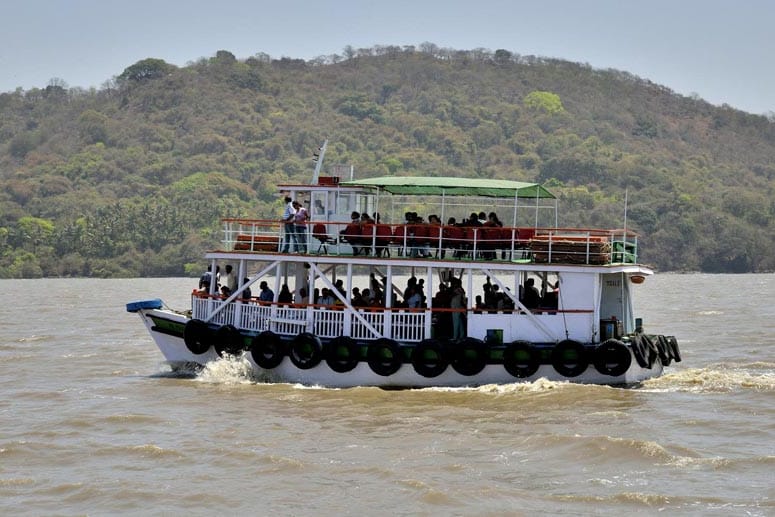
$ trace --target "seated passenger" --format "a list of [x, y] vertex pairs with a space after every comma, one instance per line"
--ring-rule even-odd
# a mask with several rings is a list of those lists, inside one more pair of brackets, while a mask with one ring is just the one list
[[537, 308], [541, 303], [541, 297], [538, 290], [535, 286], [535, 282], [533, 278], [530, 278], [525, 281], [523, 292], [523, 297], [521, 301], [526, 308], [531, 309]]
[[356, 211], [351, 212], [351, 221], [340, 233], [341, 239], [351, 245], [353, 249], [353, 255], [359, 255], [360, 246], [361, 233], [360, 224], [360, 214]]

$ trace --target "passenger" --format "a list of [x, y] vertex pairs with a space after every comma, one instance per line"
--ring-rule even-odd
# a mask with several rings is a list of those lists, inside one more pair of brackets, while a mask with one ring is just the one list
[[381, 286], [379, 279], [376, 279], [375, 273], [370, 273], [370, 288], [372, 293], [373, 299], [382, 300], [383, 298], [383, 290], [382, 285], [384, 285], [385, 279]]
[[488, 276], [485, 284], [483, 284], [484, 301], [484, 305], [487, 309], [491, 309], [491, 310], [496, 308], [497, 302], [493, 288], [493, 284], [491, 284], [489, 276]]
[[358, 287], [352, 288], [351, 305], [354, 307], [363, 307], [368, 305], [362, 296]]
[[206, 272], [201, 275], [199, 282], [199, 290], [205, 292], [209, 292], [210, 287], [212, 280], [212, 266], [208, 264]]
[[407, 308], [420, 308], [422, 301], [422, 297], [419, 290], [416, 285], [407, 289], [409, 290], [405, 293], [409, 296], [405, 300]]
[[[274, 293], [268, 286], [267, 281], [261, 281], [260, 286], [259, 301], [266, 302], [270, 302], [274, 301]], [[283, 286], [286, 288], [287, 290], [287, 286]]]
[[492, 312], [500, 312], [503, 308], [503, 294], [500, 290], [499, 285], [495, 284], [492, 287], [492, 299], [493, 303], [492, 308], [496, 310]]
[[[442, 310], [440, 311], [434, 311], [435, 329], [435, 336], [441, 338], [451, 337], [452, 333], [452, 316], [450, 312]], [[434, 309], [449, 309], [452, 292], [445, 283], [439, 283], [439, 289], [433, 298], [432, 303]]]
[[529, 309], [533, 309], [539, 307], [541, 302], [541, 298], [537, 288], [535, 286], [535, 280], [532, 278], [528, 278], [525, 282], [523, 292], [523, 297], [521, 301], [524, 306]]
[[341, 293], [339, 294], [345, 295], [345, 290], [342, 279], [337, 279], [334, 284], [336, 289]]
[[293, 296], [289, 289], [287, 284], [283, 284], [281, 288], [280, 292], [278, 296], [278, 302], [280, 303], [289, 304], [293, 302]]
[[295, 302], [293, 303], [300, 305], [305, 305], [309, 303], [308, 292], [306, 288], [302, 287], [302, 289], [301, 287], [296, 295]]
[[[245, 287], [242, 292], [242, 299], [246, 300], [250, 300], [252, 297], [252, 292], [250, 288], [251, 287]], [[250, 280], [249, 278], [244, 278], [243, 281], [242, 285], [248, 284]]]
[[323, 288], [321, 292], [321, 296], [318, 302], [321, 305], [329, 306], [334, 305], [337, 300], [336, 298], [328, 288]]
[[346, 242], [352, 246], [354, 256], [358, 256], [360, 249], [360, 213], [354, 210], [351, 214], [351, 221], [340, 233], [341, 240]]
[[417, 281], [416, 288], [421, 298], [421, 307], [425, 307], [426, 305], [426, 300], [427, 300], [424, 289], [424, 284], [425, 280], [421, 278]]
[[371, 251], [375, 235], [374, 234], [374, 220], [365, 212], [361, 214], [360, 225], [360, 237], [359, 242], [361, 246], [361, 252], [366, 255], [369, 255]]
[[452, 339], [457, 340], [465, 337], [465, 309], [467, 304], [466, 302], [465, 293], [459, 280], [455, 278], [452, 282], [452, 296], [450, 300], [450, 309], [456, 309], [452, 314], [452, 324], [453, 322]]
[[403, 293], [403, 300], [406, 301], [408, 300], [410, 294], [410, 290], [413, 290], [417, 283], [417, 278], [413, 276], [409, 278], [407, 282], [407, 286]]
[[296, 211], [294, 218], [296, 245], [295, 251], [302, 253], [307, 253], [307, 222], [309, 218], [309, 215], [307, 210], [300, 202], [294, 201], [294, 207]]
[[224, 285], [221, 288], [220, 293], [222, 298], [225, 299], [231, 296], [232, 292], [229, 288], [228, 286]]
[[234, 292], [237, 288], [237, 279], [236, 274], [233, 270], [233, 268], [230, 263], [225, 266], [225, 275], [223, 280], [223, 284], [228, 287], [231, 292]]
[[443, 227], [442, 234], [443, 240], [441, 250], [441, 259], [445, 258], [447, 248], [453, 250], [453, 257], [457, 258], [459, 255], [459, 250], [462, 245], [463, 232], [458, 226], [456, 219], [453, 217], [449, 217], [446, 227]]
[[559, 279], [552, 285], [551, 283], [550, 285], [553, 289], [552, 291], [545, 293], [543, 300], [543, 306], [549, 309], [558, 309], [559, 301]]
[[296, 211], [293, 205], [293, 199], [289, 196], [285, 196], [284, 201], [286, 203], [282, 218], [282, 222], [284, 223], [284, 242], [280, 253], [288, 253], [290, 249], [292, 240], [294, 241], [294, 250], [297, 245], [294, 222]]
[[[211, 285], [213, 278], [212, 272], [211, 265], [208, 265], [207, 270], [200, 278], [200, 290], [204, 288], [208, 293], [210, 284]], [[216, 266], [215, 285], [217, 291], [220, 287], [220, 266]], [[204, 284], [207, 284], [206, 290]]]

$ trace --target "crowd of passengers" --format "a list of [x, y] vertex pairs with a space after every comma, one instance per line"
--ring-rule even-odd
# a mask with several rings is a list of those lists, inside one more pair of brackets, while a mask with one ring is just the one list
[[[501, 250], [501, 259], [508, 259], [511, 252], [513, 238], [521, 239], [520, 234], [514, 235], [512, 228], [505, 228], [495, 212], [489, 214], [472, 212], [469, 217], [459, 221], [454, 217], [450, 217], [445, 226], [437, 214], [428, 215], [427, 222], [415, 212], [405, 212], [404, 223], [393, 228], [389, 225], [381, 225], [378, 212], [372, 216], [354, 211], [351, 215], [351, 222], [339, 232], [340, 240], [352, 246], [354, 255], [370, 255], [373, 246], [375, 256], [389, 255], [391, 243], [397, 245], [397, 251], [400, 257], [405, 252], [406, 256], [425, 258], [430, 257], [445, 258], [448, 249], [452, 251], [454, 258], [471, 257], [474, 252], [474, 241], [476, 241], [476, 258], [495, 259], [497, 250]], [[321, 237], [313, 229], [313, 237]]]
[[[413, 276], [408, 279], [407, 284], [400, 296], [394, 289], [386, 288], [387, 280], [384, 276], [380, 280], [371, 272], [368, 288], [353, 287], [348, 298], [342, 279], [336, 279], [334, 286], [340, 297], [327, 287], [313, 289], [311, 298], [307, 287], [302, 287], [294, 294], [289, 288], [287, 284], [283, 284], [275, 300], [275, 293], [264, 280], [260, 282], [258, 296], [254, 296], [249, 286], [240, 293], [239, 301], [252, 301], [290, 305], [344, 306], [342, 299], [348, 299], [352, 306], [358, 308], [386, 308], [386, 292], [390, 292], [392, 308], [424, 309], [428, 307], [424, 279], [418, 279]], [[519, 300], [522, 305], [531, 310], [537, 309], [550, 310], [558, 308], [559, 282], [545, 286], [543, 296], [535, 284], [534, 278], [529, 278], [520, 287]], [[487, 277], [482, 289], [484, 294], [476, 296], [473, 308], [476, 313], [487, 312], [492, 313], [513, 311], [515, 307], [512, 297], [503, 291]], [[216, 274], [212, 274], [211, 265], [199, 279], [199, 288], [194, 292], [199, 295], [208, 295], [214, 275], [216, 283], [215, 293], [220, 299], [225, 299], [238, 289], [236, 275], [231, 264], [226, 264], [224, 276], [220, 272], [220, 266], [216, 266]], [[465, 309], [467, 305], [466, 293], [459, 278], [452, 277], [448, 282], [441, 282], [432, 302], [433, 309]], [[248, 283], [250, 278], [244, 278], [243, 284]]]

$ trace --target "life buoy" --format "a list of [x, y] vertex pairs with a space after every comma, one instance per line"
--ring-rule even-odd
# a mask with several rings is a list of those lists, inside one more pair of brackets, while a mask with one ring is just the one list
[[213, 342], [213, 334], [210, 328], [204, 321], [197, 319], [192, 319], [187, 322], [184, 328], [184, 342], [189, 351], [196, 355], [201, 355], [208, 351]]
[[414, 369], [420, 375], [427, 378], [433, 378], [438, 376], [446, 370], [449, 364], [446, 351], [443, 345], [437, 339], [425, 339], [415, 346], [411, 358]]
[[367, 354], [367, 360], [370, 367], [375, 373], [381, 376], [389, 376], [397, 372], [401, 367], [403, 363], [403, 359], [401, 355], [401, 350], [397, 342], [391, 339], [385, 338], [380, 338], [368, 345]]
[[681, 362], [681, 356], [677, 340], [674, 336], [667, 336], [667, 340], [671, 350], [671, 354], [673, 359], [677, 362]]
[[632, 356], [629, 350], [622, 341], [614, 339], [608, 339], [596, 347], [594, 354], [594, 365], [597, 371], [602, 374], [616, 377], [624, 374], [630, 367], [632, 363]]
[[464, 376], [472, 376], [481, 372], [486, 365], [489, 357], [489, 349], [482, 340], [474, 338], [467, 337], [451, 345], [452, 358], [451, 363], [455, 371]]
[[645, 334], [636, 334], [631, 338], [630, 344], [633, 354], [639, 366], [648, 369], [652, 367], [648, 359], [649, 357], [649, 353], [648, 346], [645, 342]]
[[323, 355], [327, 364], [334, 372], [343, 373], [353, 370], [358, 364], [360, 357], [360, 348], [356, 341], [352, 338], [347, 336], [339, 336], [325, 343], [323, 347]]
[[558, 343], [551, 351], [551, 361], [552, 365], [557, 372], [566, 377], [575, 377], [586, 371], [589, 364], [585, 347], [577, 341], [566, 339]]
[[507, 372], [513, 376], [519, 378], [526, 378], [535, 374], [539, 368], [541, 360], [540, 353], [536, 348], [526, 341], [517, 340], [507, 345], [503, 352], [503, 365]]
[[657, 340], [658, 356], [663, 366], [669, 366], [672, 361], [672, 356], [669, 343], [664, 335], [657, 336]]
[[215, 349], [219, 356], [223, 356], [224, 354], [237, 355], [244, 349], [243, 337], [238, 329], [234, 325], [228, 324], [220, 327], [216, 330], [214, 335]]
[[280, 336], [271, 331], [266, 330], [253, 338], [250, 347], [250, 353], [253, 360], [258, 366], [264, 369], [273, 369], [280, 365], [285, 356], [285, 345]]
[[305, 370], [310, 369], [318, 365], [322, 360], [323, 355], [321, 343], [318, 337], [311, 333], [307, 332], [299, 333], [291, 342], [288, 355], [295, 366], [300, 369]]

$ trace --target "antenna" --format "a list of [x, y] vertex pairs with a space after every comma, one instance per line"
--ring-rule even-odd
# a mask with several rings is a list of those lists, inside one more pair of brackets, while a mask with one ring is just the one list
[[623, 237], [626, 242], [627, 221], [628, 196], [628, 187], [626, 187], [625, 190], [624, 212], [624, 235]]
[[312, 183], [314, 185], [318, 183], [318, 180], [323, 161], [324, 156], [327, 146], [328, 140], [326, 139], [321, 147], [320, 146], [314, 154], [313, 152], [313, 162], [316, 163], [313, 176]]

